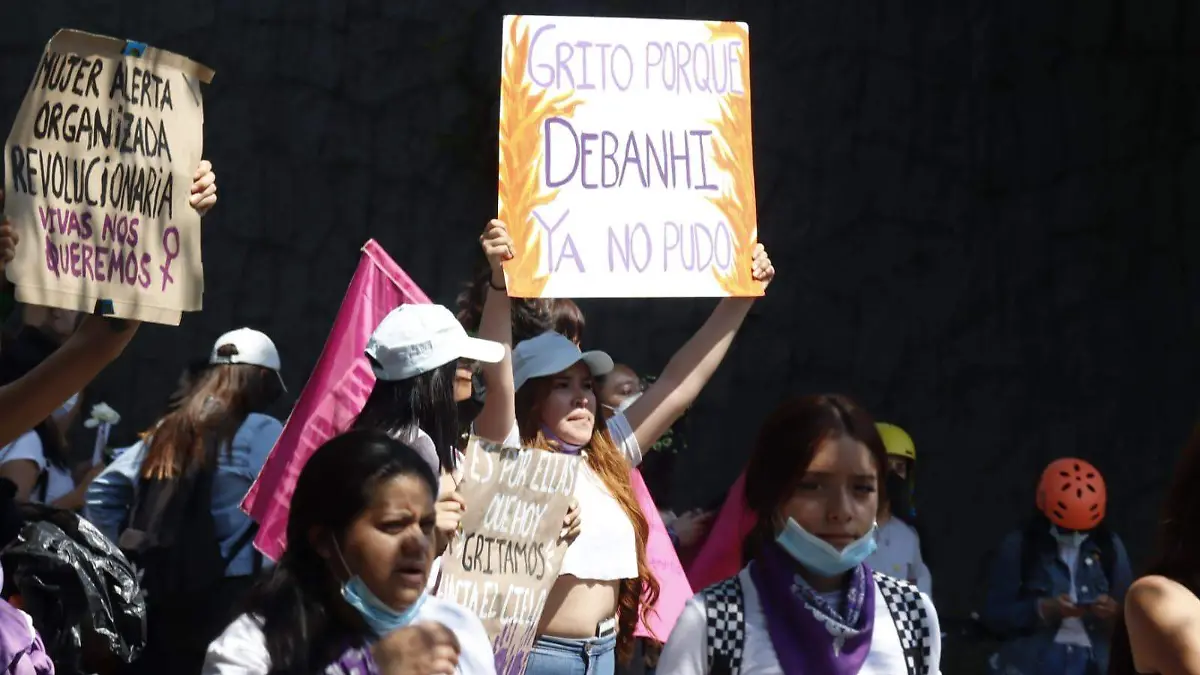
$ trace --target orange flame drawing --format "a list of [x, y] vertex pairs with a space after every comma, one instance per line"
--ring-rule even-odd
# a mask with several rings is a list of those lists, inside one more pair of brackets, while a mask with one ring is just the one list
[[581, 102], [570, 92], [549, 98], [545, 89], [534, 93], [532, 84], [526, 78], [530, 41], [529, 30], [521, 26], [521, 17], [513, 17], [509, 27], [508, 44], [505, 49], [501, 88], [499, 190], [499, 218], [506, 223], [515, 246], [514, 259], [505, 265], [508, 294], [513, 297], [540, 297], [549, 278], [548, 273], [537, 275], [541, 255], [540, 233], [532, 215], [535, 208], [553, 202], [559, 190], [542, 191], [540, 176], [544, 160], [541, 155], [542, 123], [548, 117], [570, 117]]
[[732, 268], [727, 273], [713, 267], [714, 274], [724, 291], [732, 296], [762, 296], [763, 284], [753, 279], [750, 262], [757, 237], [757, 220], [753, 162], [753, 141], [751, 123], [750, 70], [748, 52], [748, 29], [735, 22], [709, 23], [710, 40], [740, 40], [739, 55], [743, 93], [728, 92], [721, 103], [721, 116], [719, 120], [710, 120], [717, 132], [713, 137], [715, 165], [730, 176], [732, 183], [717, 196], [708, 198], [726, 217], [733, 236], [734, 251]]

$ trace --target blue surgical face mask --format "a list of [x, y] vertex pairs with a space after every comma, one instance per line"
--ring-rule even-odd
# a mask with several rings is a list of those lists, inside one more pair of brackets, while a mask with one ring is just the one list
[[[350, 579], [341, 585], [341, 594], [344, 600], [360, 614], [371, 631], [378, 637], [382, 637], [408, 625], [415, 619], [428, 594], [423, 592], [412, 605], [403, 611], [396, 611], [378, 598], [358, 575], [352, 575]], [[335, 540], [334, 546], [340, 560], [349, 574], [349, 569]]]
[[416, 617], [426, 598], [426, 593], [422, 593], [418, 599], [408, 608], [400, 613], [379, 600], [370, 590], [360, 577], [356, 575], [342, 585], [341, 592], [343, 599], [352, 607], [360, 613], [364, 620], [377, 637], [382, 637], [411, 623]]
[[786, 525], [777, 537], [777, 542], [793, 559], [812, 572], [823, 577], [833, 577], [844, 573], [863, 563], [877, 548], [876, 537], [877, 525], [874, 524], [869, 532], [840, 551], [827, 542], [809, 533], [793, 519], [789, 518]]

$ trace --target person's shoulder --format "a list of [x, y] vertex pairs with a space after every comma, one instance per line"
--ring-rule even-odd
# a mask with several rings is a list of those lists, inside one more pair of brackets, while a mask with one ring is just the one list
[[270, 668], [270, 659], [261, 620], [249, 614], [243, 614], [238, 617], [214, 640], [208, 645], [203, 675], [224, 675], [228, 673], [267, 673]]
[[460, 630], [478, 628], [483, 631], [483, 623], [476, 614], [454, 602], [430, 595], [425, 600], [418, 613], [418, 621], [435, 621], [456, 632]]
[[257, 433], [261, 433], [271, 431], [282, 431], [283, 427], [283, 423], [272, 416], [262, 413], [249, 413], [244, 422], [242, 427], [252, 430]]
[[263, 624], [260, 618], [248, 613], [244, 613], [234, 619], [222, 632], [214, 643], [222, 641], [243, 641], [247, 640], [254, 641], [260, 641], [264, 640]]
[[35, 431], [27, 431], [9, 444], [0, 449], [0, 462], [4, 462], [19, 459], [32, 459], [41, 465], [45, 463], [44, 454], [44, 449], [40, 438]]
[[898, 578], [873, 569], [877, 596], [883, 596], [887, 601], [907, 603], [917, 600], [922, 604], [927, 614], [935, 618], [937, 614], [936, 607], [928, 594], [919, 590], [916, 584], [904, 579]]
[[1182, 618], [1194, 619], [1200, 616], [1200, 601], [1192, 591], [1178, 582], [1160, 575], [1148, 575], [1137, 580], [1130, 586], [1125, 601], [1127, 613], [1133, 618], [1141, 618], [1153, 624], [1171, 624]]
[[1197, 672], [1200, 668], [1200, 602], [1192, 591], [1180, 583], [1163, 576], [1151, 575], [1139, 579], [1132, 584], [1125, 598], [1124, 615], [1136, 666], [1146, 672]]
[[491, 641], [481, 620], [476, 614], [456, 603], [432, 595], [427, 597], [418, 613], [417, 620], [421, 622], [437, 622], [455, 634], [458, 640], [461, 651], [459, 668], [462, 673], [471, 675], [495, 673], [495, 666]]
[[896, 517], [892, 517], [888, 524], [895, 524], [895, 529], [904, 537], [912, 541], [919, 541], [919, 535], [915, 527], [901, 519]]

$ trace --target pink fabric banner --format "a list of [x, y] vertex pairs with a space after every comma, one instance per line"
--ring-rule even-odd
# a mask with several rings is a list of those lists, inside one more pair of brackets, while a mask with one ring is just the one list
[[638, 469], [632, 469], [631, 481], [635, 497], [649, 524], [649, 536], [646, 547], [647, 561], [660, 586], [660, 594], [658, 600], [649, 616], [649, 626], [640, 620], [634, 634], [639, 637], [647, 637], [665, 643], [668, 638], [686, 603], [694, 594], [658, 510]]
[[744, 489], [745, 477], [744, 471], [731, 489], [704, 543], [687, 571], [687, 576], [693, 588], [702, 589], [737, 574], [744, 565], [742, 558], [742, 542], [756, 524], [756, 516], [747, 508]]
[[286, 526], [291, 499], [300, 471], [317, 447], [330, 438], [347, 429], [360, 412], [374, 385], [375, 378], [364, 355], [367, 340], [388, 312], [402, 304], [428, 304], [430, 299], [373, 239], [363, 246], [359, 265], [349, 286], [321, 355], [259, 477], [248, 493], [241, 507], [261, 526], [253, 544], [268, 557], [277, 561], [286, 546]]

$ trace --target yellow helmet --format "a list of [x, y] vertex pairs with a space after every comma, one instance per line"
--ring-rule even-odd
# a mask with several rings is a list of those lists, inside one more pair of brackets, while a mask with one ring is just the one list
[[888, 423], [878, 422], [876, 426], [885, 446], [888, 455], [902, 457], [915, 462], [916, 458], [915, 446], [910, 436], [900, 427]]

